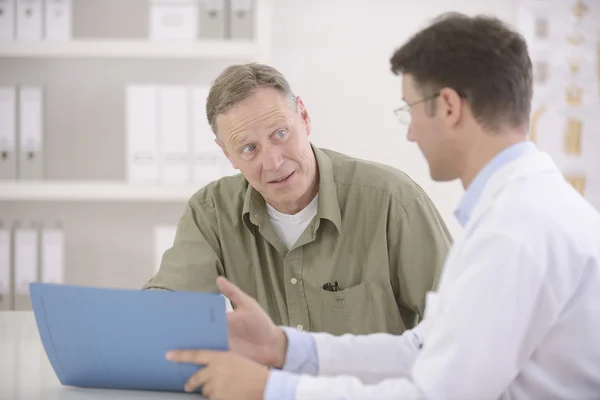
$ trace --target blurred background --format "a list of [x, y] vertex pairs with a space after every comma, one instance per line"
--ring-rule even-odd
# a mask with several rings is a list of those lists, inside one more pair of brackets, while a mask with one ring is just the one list
[[[27, 282], [38, 281], [138, 289], [156, 272], [163, 251], [171, 245], [176, 225], [189, 197], [207, 182], [234, 173], [216, 146], [205, 118], [204, 104], [210, 83], [228, 64], [258, 61], [271, 64], [284, 73], [307, 107], [314, 125], [311, 139], [315, 145], [401, 168], [423, 187], [438, 207], [454, 236], [461, 233], [452, 213], [463, 192], [460, 182], [437, 183], [430, 180], [428, 168], [416, 145], [406, 141], [406, 128], [395, 119], [393, 109], [401, 105], [401, 80], [390, 72], [389, 59], [395, 49], [438, 14], [448, 11], [495, 15], [521, 31], [529, 41], [536, 80], [531, 135], [540, 148], [552, 154], [570, 182], [594, 205], [600, 208], [600, 0], [430, 0], [418, 2], [407, 0], [0, 0], [0, 299], [27, 294]], [[29, 307], [26, 303], [0, 301], [0, 309]]]

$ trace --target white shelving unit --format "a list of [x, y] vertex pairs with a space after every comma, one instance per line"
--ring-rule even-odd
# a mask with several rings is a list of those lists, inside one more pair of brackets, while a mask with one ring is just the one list
[[0, 181], [0, 201], [39, 201], [85, 202], [89, 201], [100, 202], [185, 202], [203, 186], [209, 182], [190, 185], [153, 185], [135, 184], [121, 181]]
[[271, 43], [272, 9], [275, 0], [253, 0], [255, 5], [254, 10], [254, 40], [198, 40], [193, 42], [183, 41], [122, 40], [88, 40], [52, 41], [48, 40], [32, 41], [0, 41], [0, 58], [148, 58], [197, 59], [215, 58], [220, 59], [251, 58], [257, 61], [268, 63], [270, 58]]
[[45, 41], [33, 42], [0, 42], [0, 57], [11, 58], [23, 57], [34, 58], [162, 58], [185, 59], [205, 59], [209, 58], [224, 59], [246, 58], [261, 59], [261, 45], [256, 41], [208, 41], [186, 42], [157, 42], [142, 40], [72, 40], [74, 41], [54, 42]]
[[[0, 58], [29, 58], [33, 59], [52, 58], [131, 58], [158, 59], [232, 59], [248, 59], [269, 64], [271, 51], [273, 0], [254, 0], [254, 39], [250, 41], [222, 40], [200, 40], [193, 42], [163, 42], [147, 40], [106, 40], [34, 41], [0, 41]], [[13, 201], [52, 201], [153, 202], [178, 202], [185, 201], [203, 185], [175, 186], [144, 185], [126, 182], [80, 181], [22, 181], [16, 180], [0, 181], [0, 202]]]

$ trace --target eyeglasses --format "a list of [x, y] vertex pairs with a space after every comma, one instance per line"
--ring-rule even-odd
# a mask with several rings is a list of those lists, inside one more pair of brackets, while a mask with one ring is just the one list
[[401, 123], [406, 125], [410, 124], [412, 115], [412, 107], [416, 104], [430, 100], [438, 97], [439, 93], [432, 95], [403, 106], [394, 110], [394, 113], [400, 122]]

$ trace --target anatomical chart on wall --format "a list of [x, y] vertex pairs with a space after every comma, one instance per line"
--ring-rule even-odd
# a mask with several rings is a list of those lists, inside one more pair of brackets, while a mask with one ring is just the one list
[[558, 165], [566, 179], [593, 205], [600, 210], [600, 0], [520, 0], [517, 22], [518, 28], [527, 41], [533, 65], [534, 89], [530, 131], [531, 140], [535, 142], [539, 149], [550, 154]]

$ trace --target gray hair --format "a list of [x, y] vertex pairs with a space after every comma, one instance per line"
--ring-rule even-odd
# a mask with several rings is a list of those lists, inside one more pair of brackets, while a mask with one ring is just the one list
[[277, 69], [267, 65], [256, 63], [241, 65], [233, 65], [226, 68], [217, 78], [213, 83], [210, 89], [206, 104], [206, 115], [213, 132], [217, 135], [216, 120], [217, 115], [225, 113], [237, 103], [249, 97], [255, 93], [257, 89], [265, 87], [272, 88], [281, 93], [289, 102], [295, 111], [297, 111], [296, 97], [292, 91], [288, 81]]

